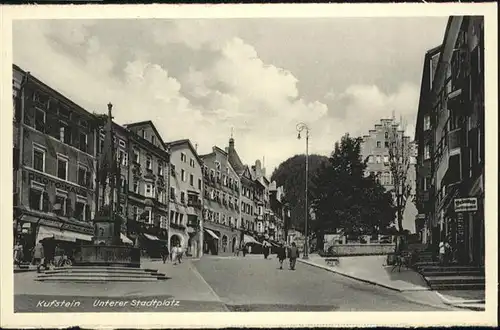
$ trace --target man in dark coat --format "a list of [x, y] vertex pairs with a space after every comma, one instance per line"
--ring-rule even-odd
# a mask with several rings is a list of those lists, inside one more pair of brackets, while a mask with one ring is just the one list
[[299, 256], [299, 251], [297, 247], [295, 242], [293, 242], [291, 248], [290, 246], [289, 252], [290, 268], [291, 270], [295, 270], [296, 261]]
[[280, 269], [283, 269], [283, 262], [286, 258], [286, 250], [283, 244], [284, 243], [281, 243], [277, 250], [277, 256], [279, 261], [280, 267]]

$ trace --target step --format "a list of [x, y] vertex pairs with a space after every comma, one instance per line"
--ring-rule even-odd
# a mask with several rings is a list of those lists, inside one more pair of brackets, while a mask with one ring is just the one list
[[431, 289], [436, 291], [449, 290], [484, 290], [485, 288], [485, 284], [483, 283], [451, 283], [447, 284], [435, 284], [429, 285]]
[[62, 268], [50, 269], [43, 272], [47, 274], [70, 273], [109, 273], [132, 274], [158, 274], [158, 272], [153, 272], [140, 269], [135, 270], [133, 269], [124, 270], [120, 269], [95, 269], [97, 268], [92, 269], [88, 269], [76, 268], [69, 267], [67, 268]]
[[420, 271], [423, 272], [430, 272], [428, 271], [435, 272], [442, 272], [440, 271], [449, 272], [453, 272], [474, 271], [480, 271], [484, 272], [484, 268], [469, 266], [448, 266], [450, 267], [444, 266], [427, 266], [425, 267], [420, 267]]
[[454, 271], [437, 271], [421, 272], [422, 275], [426, 277], [453, 276], [484, 276], [484, 272], [483, 271], [479, 271], [465, 270], [467, 271], [462, 271], [458, 272]]
[[485, 277], [483, 276], [434, 276], [432, 277], [425, 277], [426, 281], [430, 284], [439, 284], [441, 283], [446, 284], [451, 283], [449, 284], [458, 283], [456, 284], [463, 283], [485, 283]]
[[155, 278], [161, 275], [139, 274], [122, 274], [116, 273], [96, 272], [91, 272], [87, 273], [65, 273], [47, 274], [43, 273], [37, 276], [40, 278], [63, 277], [70, 278], [79, 277], [83, 276], [106, 277], [116, 277], [145, 278]]
[[155, 277], [145, 278], [120, 277], [103, 277], [85, 276], [81, 276], [72, 278], [66, 277], [57, 277], [53, 277], [45, 278], [37, 278], [36, 281], [46, 282], [50, 282], [54, 281], [61, 282], [155, 282], [159, 280], [159, 279]]
[[141, 270], [151, 272], [156, 272], [159, 270], [155, 269], [141, 268], [117, 266], [118, 267], [110, 266], [71, 266], [69, 267], [57, 267], [53, 268], [54, 270], [71, 268], [72, 269], [101, 269], [122, 270]]

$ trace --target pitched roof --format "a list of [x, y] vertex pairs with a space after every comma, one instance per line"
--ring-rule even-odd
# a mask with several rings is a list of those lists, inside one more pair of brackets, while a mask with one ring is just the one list
[[201, 159], [196, 150], [189, 139], [180, 139], [182, 140], [177, 140], [169, 142], [164, 143], [164, 144], [167, 149], [171, 149], [180, 146], [187, 145], [189, 149], [190, 149], [200, 165], [201, 167], [203, 164], [202, 159]]
[[151, 127], [156, 135], [159, 139], [162, 145], [166, 144], [165, 143], [161, 135], [158, 131], [155, 126], [151, 120], [147, 120], [147, 121], [136, 122], [123, 125], [123, 126], [127, 128], [131, 128], [139, 126], [143, 126], [147, 125]]

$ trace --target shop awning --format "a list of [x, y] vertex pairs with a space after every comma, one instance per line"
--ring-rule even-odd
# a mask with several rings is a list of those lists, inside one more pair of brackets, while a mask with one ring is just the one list
[[213, 238], [218, 240], [219, 238], [212, 230], [205, 228], [204, 229], [205, 231], [210, 234]]
[[270, 244], [276, 246], [274, 247], [279, 247], [281, 246], [277, 243], [273, 241], [268, 240], [268, 241]]
[[40, 225], [37, 237], [37, 242], [45, 238], [52, 238], [56, 240], [75, 242], [77, 240], [92, 241], [92, 236], [90, 235], [69, 231], [60, 230], [60, 229], [43, 226]]
[[159, 239], [159, 238], [153, 235], [148, 234], [144, 233], [143, 235], [148, 239], [154, 241], [158, 241]]
[[124, 234], [122, 233], [121, 232], [120, 237], [123, 243], [128, 244], [129, 244], [133, 245], [133, 241]]
[[247, 243], [251, 243], [263, 245], [259, 242], [253, 237], [245, 234], [244, 237], [244, 241], [245, 245]]

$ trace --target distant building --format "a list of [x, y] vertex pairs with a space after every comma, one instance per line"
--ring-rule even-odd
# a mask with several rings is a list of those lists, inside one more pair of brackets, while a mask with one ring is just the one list
[[[128, 173], [122, 177], [122, 185], [121, 189], [122, 195], [128, 197], [124, 208], [128, 219], [133, 224], [129, 230], [129, 234], [139, 240], [141, 247], [147, 251], [150, 256], [158, 257], [163, 244], [168, 244], [169, 240], [168, 202], [169, 186], [169, 166], [170, 156], [162, 138], [151, 120], [124, 125], [123, 135], [128, 137], [127, 140], [120, 138], [118, 146], [119, 158], [121, 162], [122, 174], [125, 169]], [[121, 130], [116, 130], [118, 136]]]
[[[363, 136], [363, 140], [361, 146], [361, 152], [362, 160], [367, 160], [366, 176], [371, 175], [375, 176], [387, 191], [394, 191], [394, 178], [391, 172], [390, 165], [390, 155], [389, 150], [393, 142], [390, 132], [395, 129], [398, 137], [406, 148], [408, 148], [409, 166], [407, 173], [406, 182], [411, 185], [412, 196], [414, 196], [416, 189], [415, 181], [416, 177], [416, 147], [415, 143], [411, 141], [409, 137], [404, 135], [405, 131], [395, 119], [381, 119], [368, 134]], [[412, 233], [415, 233], [415, 219], [417, 212], [415, 205], [412, 201], [408, 201], [404, 210], [403, 225], [403, 229], [408, 230]]]
[[240, 179], [237, 172], [233, 169], [229, 161], [227, 152], [215, 146], [214, 146], [211, 153], [200, 156], [203, 162], [204, 188], [204, 228], [205, 232], [204, 247], [204, 253], [211, 254], [229, 254], [234, 253], [239, 246], [241, 236], [240, 225]]
[[276, 182], [272, 182], [269, 187], [270, 195], [270, 205], [271, 211], [269, 225], [269, 235], [270, 239], [279, 242], [286, 241], [285, 226], [285, 218], [287, 211], [283, 199], [284, 192], [283, 187], [277, 187]]
[[203, 164], [190, 140], [184, 139], [166, 143], [167, 147], [170, 151], [170, 199], [170, 238], [169, 243], [171, 247], [179, 243], [190, 255], [201, 256], [203, 247], [203, 225], [202, 220], [203, 198], [203, 181], [202, 168]]
[[91, 241], [94, 231], [92, 221], [95, 208], [95, 139], [94, 116], [38, 79], [14, 65], [13, 87], [14, 115], [14, 130], [16, 135], [14, 141], [14, 169], [15, 179], [14, 231], [15, 239], [21, 242], [25, 249], [25, 254], [29, 259], [30, 249], [38, 241], [47, 238], [71, 242]]
[[[428, 190], [429, 200], [423, 199], [421, 208], [426, 220], [427, 227], [431, 229], [430, 241], [436, 247], [440, 240], [448, 238], [457, 251], [456, 255], [460, 262], [484, 265], [485, 242], [484, 237], [484, 170], [485, 166], [484, 137], [484, 17], [475, 17], [453, 16], [448, 21], [443, 42], [433, 77], [430, 97], [426, 86], [421, 90], [421, 102], [417, 122], [417, 131], [418, 139], [425, 141], [423, 145], [419, 145], [418, 156], [419, 164], [431, 162], [430, 183], [429, 187], [429, 173], [419, 173], [420, 190], [424, 195]], [[425, 120], [430, 113], [430, 126]], [[426, 134], [433, 137], [427, 139]], [[426, 74], [424, 66], [424, 78]]]

